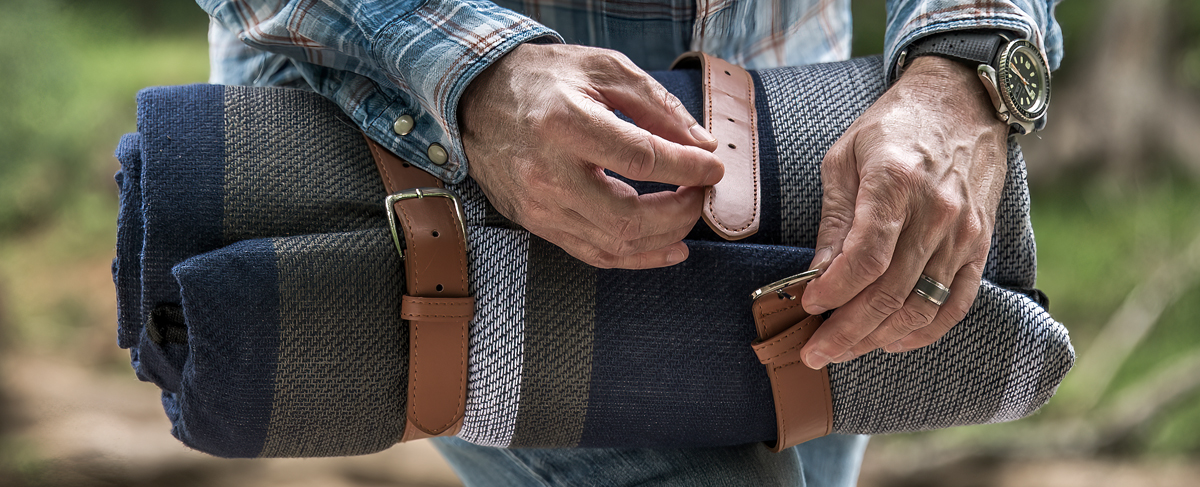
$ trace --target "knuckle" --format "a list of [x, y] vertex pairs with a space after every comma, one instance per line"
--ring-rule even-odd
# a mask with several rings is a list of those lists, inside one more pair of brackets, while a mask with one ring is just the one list
[[606, 83], [614, 83], [639, 71], [631, 60], [624, 54], [615, 50], [603, 49], [591, 49], [592, 55], [587, 58], [588, 68], [593, 71], [598, 79]]
[[[586, 120], [584, 112], [581, 107], [573, 103], [554, 102], [542, 107], [532, 107], [524, 113], [520, 120], [527, 126], [534, 136], [547, 137], [555, 137], [565, 127], [571, 127], [578, 124], [581, 119]], [[564, 95], [555, 98], [560, 100], [568, 98]], [[541, 140], [555, 140], [553, 139], [537, 139]]]
[[602, 251], [617, 257], [627, 257], [636, 253], [632, 242], [615, 235], [608, 235], [602, 241], [596, 243], [597, 247]]
[[621, 148], [616, 156], [626, 169], [624, 175], [634, 180], [643, 180], [653, 173], [657, 156], [657, 149], [647, 134], [632, 134], [623, 137]]
[[885, 250], [878, 248], [870, 248], [872, 249], [858, 250], [852, 249], [848, 251], [848, 263], [850, 266], [851, 275], [864, 279], [874, 279], [883, 274], [890, 265], [890, 259]]
[[[932, 217], [934, 223], [940, 226], [946, 225], [956, 220], [960, 220], [960, 216], [962, 213], [962, 205], [959, 199], [943, 192], [938, 192], [931, 197], [926, 207], [926, 213]], [[963, 219], [959, 222], [962, 229], [962, 223], [969, 219]]]
[[821, 217], [819, 228], [831, 230], [843, 231], [849, 228], [851, 224], [851, 220], [839, 212], [829, 212]]
[[613, 225], [613, 234], [618, 246], [623, 246], [628, 245], [642, 236], [643, 218], [638, 214], [630, 214], [618, 217]]
[[878, 289], [869, 295], [866, 301], [866, 305], [869, 310], [877, 316], [887, 317], [901, 309], [904, 302], [905, 296], [898, 296], [889, 290], [882, 289]]
[[895, 328], [903, 334], [907, 334], [924, 327], [931, 323], [935, 317], [935, 313], [931, 313], [914, 306], [907, 306], [899, 310], [900, 318]]
[[883, 338], [881, 338], [882, 335], [878, 333], [873, 333], [861, 341], [852, 351], [857, 356], [863, 355], [871, 351], [882, 347], [888, 344]]
[[828, 336], [827, 340], [840, 349], [849, 349], [859, 343], [860, 339], [860, 336], [855, 336], [845, 331], [838, 331]]
[[966, 217], [962, 218], [959, 224], [955, 237], [963, 242], [971, 242], [982, 241], [982, 244], [985, 249], [990, 246], [991, 226], [987, 219], [976, 213], [969, 213]]
[[879, 162], [864, 175], [864, 184], [874, 188], [879, 188], [886, 191], [893, 191], [898, 188], [908, 190], [916, 189], [925, 182], [919, 173], [917, 165], [904, 163], [899, 157], [889, 157]]
[[589, 251], [586, 259], [583, 259], [586, 263], [594, 267], [606, 269], [610, 269], [618, 266], [621, 260], [619, 257], [604, 251], [598, 248], [594, 248]]
[[678, 98], [656, 82], [652, 86], [652, 90], [654, 98], [662, 107], [666, 113], [676, 113], [685, 112], [682, 102]]

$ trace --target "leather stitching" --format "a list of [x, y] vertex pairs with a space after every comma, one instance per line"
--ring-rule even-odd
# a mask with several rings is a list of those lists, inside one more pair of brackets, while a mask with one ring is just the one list
[[759, 220], [759, 203], [760, 199], [759, 190], [760, 186], [759, 177], [759, 160], [757, 134], [757, 119], [754, 102], [753, 79], [748, 72], [743, 70], [746, 79], [747, 95], [745, 99], [748, 103], [747, 111], [748, 109], [751, 140], [751, 165], [753, 178], [754, 192], [753, 205], [751, 221], [746, 228], [748, 228]]
[[[802, 326], [782, 335], [778, 335], [770, 339], [770, 341], [763, 343], [777, 343], [785, 340], [789, 337], [802, 332], [806, 331], [809, 327]], [[766, 363], [779, 357], [793, 350], [806, 344], [808, 340], [802, 340], [800, 343], [796, 344], [765, 359], [759, 360]], [[761, 348], [770, 348], [769, 344], [768, 346]], [[805, 320], [801, 320], [798, 324], [803, 322]]]
[[[746, 108], [748, 127], [751, 139], [750, 156], [753, 190], [752, 212], [749, 221], [743, 226], [739, 228], [732, 228], [723, 221], [717, 218], [714, 210], [715, 202], [715, 191], [708, 192], [707, 198], [708, 213], [711, 217], [710, 221], [726, 232], [732, 234], [741, 232], [755, 225], [759, 220], [759, 162], [757, 132], [757, 120], [753, 100], [753, 79], [746, 70], [738, 69], [745, 77], [746, 94], [745, 98], [734, 101], [743, 101], [747, 103], [738, 105]], [[700, 57], [704, 71], [705, 83], [705, 98], [707, 103], [706, 126], [709, 130], [716, 130], [713, 126], [714, 118], [712, 98], [717, 95], [713, 92], [713, 71], [707, 55], [702, 53]], [[721, 92], [731, 98], [736, 98], [731, 95]]]
[[[409, 362], [413, 364], [412, 373], [412, 392], [413, 402], [416, 403], [416, 392], [419, 388], [418, 382], [421, 375], [416, 366], [422, 362], [417, 360], [419, 344], [419, 322], [410, 320], [414, 327], [414, 334], [412, 351], [413, 357]], [[446, 424], [433, 428], [426, 427], [423, 423], [420, 411], [414, 408], [412, 418], [413, 423], [426, 432], [433, 431], [442, 431], [454, 424], [457, 420], [457, 407], [456, 414]], [[413, 234], [411, 217], [400, 201], [395, 204], [401, 216], [406, 236]], [[463, 380], [460, 374], [457, 400], [457, 404], [463, 404], [464, 394], [462, 385]], [[410, 241], [410, 254], [406, 262], [412, 262], [412, 252], [419, 244], [415, 238]], [[415, 287], [420, 287], [418, 273], [413, 272], [411, 277]], [[460, 259], [460, 270], [465, 268], [465, 256]], [[460, 351], [460, 371], [464, 363], [463, 355]], [[465, 340], [465, 332], [460, 332], [460, 342]], [[460, 330], [466, 327], [459, 323]], [[420, 199], [406, 201], [422, 201]], [[416, 254], [420, 254], [419, 249]], [[456, 229], [455, 233], [459, 233]]]
[[763, 319], [779, 313], [791, 310], [803, 304], [797, 300], [793, 304], [773, 311], [762, 314]]
[[[777, 415], [779, 423], [779, 428], [777, 434], [777, 439], [775, 447], [776, 450], [782, 450], [782, 446], [786, 444], [787, 434], [787, 414], [778, 414], [778, 410]], [[776, 403], [777, 410], [781, 401], [779, 389], [781, 389], [777, 383], [777, 377], [776, 373], [780, 367], [772, 368], [769, 375], [772, 383], [773, 396]]]
[[[412, 413], [410, 421], [417, 427], [425, 432], [437, 431], [441, 432], [457, 423], [462, 416], [462, 407], [464, 403], [466, 347], [467, 322], [473, 318], [473, 305], [471, 310], [462, 314], [448, 315], [416, 314], [408, 314], [412, 328], [411, 367], [410, 373], [412, 384], [409, 391], [409, 408]], [[457, 323], [460, 329], [459, 366], [458, 392], [455, 414], [446, 424], [436, 428], [429, 428], [424, 425], [420, 413], [416, 407], [421, 374], [419, 361], [421, 336], [419, 318], [433, 318], [431, 317], [454, 318], [462, 318], [463, 322]], [[402, 185], [383, 161], [386, 156], [379, 146], [367, 137], [369, 149], [385, 181], [385, 185], [394, 188]], [[466, 236], [456, 227], [454, 233], [460, 236], [459, 242], [463, 242], [462, 252], [456, 252], [458, 259], [460, 289], [465, 293], [469, 291], [466, 281], [467, 268], [465, 242]], [[407, 237], [412, 235], [412, 218], [403, 205], [398, 202], [394, 206], [401, 218], [401, 223]], [[466, 303], [441, 303], [421, 301], [422, 305], [437, 306], [466, 306]], [[418, 273], [412, 272], [410, 276], [413, 280], [414, 287], [420, 287]], [[448, 211], [453, 212], [453, 201], [447, 201]], [[413, 246], [418, 246], [416, 239], [409, 239]]]

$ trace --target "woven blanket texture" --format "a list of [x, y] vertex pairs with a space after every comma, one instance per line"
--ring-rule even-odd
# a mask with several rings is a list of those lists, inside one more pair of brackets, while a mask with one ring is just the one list
[[[118, 148], [120, 207], [114, 275], [118, 296], [119, 344], [129, 350], [138, 378], [158, 384], [174, 435], [193, 448], [224, 457], [297, 457], [365, 454], [390, 447], [404, 434], [408, 328], [398, 319], [404, 268], [390, 239], [383, 203], [385, 191], [361, 134], [335, 106], [311, 92], [280, 89], [195, 85], [146, 89], [138, 95], [138, 132], [124, 136]], [[822, 205], [819, 164], [831, 144], [883, 91], [882, 60], [876, 57], [837, 63], [754, 72], [763, 184], [761, 231], [737, 243], [721, 241], [701, 222], [689, 236], [690, 258], [679, 266], [645, 271], [607, 270], [589, 267], [498, 215], [471, 180], [451, 187], [464, 198], [472, 292], [478, 303], [471, 329], [467, 411], [460, 437], [477, 444], [507, 447], [674, 447], [733, 445], [774, 439], [774, 409], [768, 377], [749, 346], [755, 336], [749, 293], [755, 288], [808, 268]], [[1008, 175], [982, 286], [968, 317], [933, 346], [900, 354], [873, 353], [830, 367], [835, 432], [880, 434], [1013, 420], [1033, 413], [1051, 397], [1074, 360], [1066, 329], [1048, 314], [1033, 291], [1036, 265], [1023, 158], [1015, 142], [1010, 142]], [[699, 73], [686, 71], [653, 74], [700, 119]], [[661, 190], [663, 185], [635, 183], [641, 192]]]

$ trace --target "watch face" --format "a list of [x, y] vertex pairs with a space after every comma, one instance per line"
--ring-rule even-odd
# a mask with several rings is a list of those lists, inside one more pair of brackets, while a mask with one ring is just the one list
[[1011, 43], [1000, 56], [998, 70], [1006, 101], [1012, 111], [1020, 117], [1031, 122], [1041, 117], [1047, 107], [1049, 98], [1049, 79], [1047, 67], [1037, 49], [1030, 42], [1021, 40]]

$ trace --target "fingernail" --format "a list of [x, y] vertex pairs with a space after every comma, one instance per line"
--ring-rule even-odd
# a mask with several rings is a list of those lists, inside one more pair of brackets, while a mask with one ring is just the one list
[[810, 269], [820, 269], [824, 270], [828, 265], [832, 258], [832, 247], [823, 247], [817, 251], [810, 266]]
[[690, 133], [697, 141], [704, 142], [708, 142], [716, 140], [708, 131], [697, 123], [690, 126]]
[[884, 347], [884, 350], [889, 353], [896, 353], [904, 351], [904, 347], [898, 342], [893, 343], [888, 345]]
[[808, 366], [813, 369], [819, 369], [825, 366], [830, 362], [830, 358], [822, 352], [816, 351], [812, 351], [807, 356], [805, 361]]
[[832, 361], [835, 363], [842, 363], [853, 359], [856, 357], [854, 353], [849, 351], [842, 354]]
[[668, 265], [673, 265], [677, 264], [681, 262], [685, 259], [684, 253], [676, 248], [668, 253], [667, 260]]

